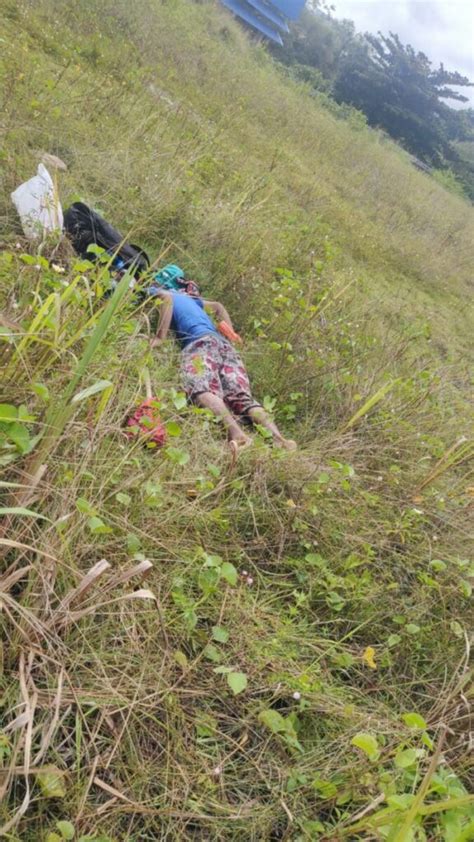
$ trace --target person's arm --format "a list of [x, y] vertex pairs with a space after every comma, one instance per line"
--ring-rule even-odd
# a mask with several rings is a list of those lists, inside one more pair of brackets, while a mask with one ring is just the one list
[[204, 300], [203, 302], [205, 307], [211, 310], [218, 320], [222, 320], [226, 322], [230, 327], [233, 331], [233, 327], [231, 319], [225, 307], [220, 302]]
[[171, 323], [173, 312], [173, 301], [172, 297], [169, 293], [161, 292], [157, 295], [162, 301], [156, 335], [151, 342], [151, 346], [154, 347], [158, 345], [166, 339]]
[[220, 333], [228, 340], [232, 342], [242, 343], [242, 338], [235, 331], [232, 324], [231, 319], [225, 307], [221, 303], [212, 301], [204, 301], [204, 305], [214, 314], [218, 321], [218, 325], [217, 326]]

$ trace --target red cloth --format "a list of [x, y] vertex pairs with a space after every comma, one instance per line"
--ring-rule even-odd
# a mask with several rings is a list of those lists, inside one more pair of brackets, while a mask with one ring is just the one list
[[138, 428], [138, 430], [131, 429], [127, 430], [127, 436], [131, 439], [138, 435], [146, 438], [146, 444], [161, 447], [166, 443], [166, 430], [160, 419], [156, 406], [157, 402], [155, 398], [151, 398], [142, 403], [131, 416], [127, 419], [126, 426], [129, 428]]

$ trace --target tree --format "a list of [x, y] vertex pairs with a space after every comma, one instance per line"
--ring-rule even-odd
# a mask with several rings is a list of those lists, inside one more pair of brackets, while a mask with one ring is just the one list
[[289, 33], [285, 37], [283, 46], [270, 46], [271, 51], [276, 58], [288, 66], [314, 68], [320, 72], [324, 78], [330, 81], [336, 77], [341, 57], [354, 37], [355, 33], [354, 24], [350, 20], [336, 21], [313, 5], [313, 7], [304, 9], [299, 19], [291, 23]]
[[350, 42], [341, 62], [333, 88], [334, 97], [340, 102], [349, 103], [365, 113], [370, 124], [380, 126], [414, 154], [436, 166], [442, 166], [446, 160], [455, 160], [456, 153], [451, 143], [452, 139], [465, 140], [473, 137], [470, 121], [465, 119], [460, 112], [449, 107], [444, 100], [467, 101], [467, 97], [452, 89], [453, 85], [462, 87], [472, 85], [467, 78], [456, 72], [448, 72], [441, 63], [438, 69], [432, 69], [432, 64], [424, 53], [415, 51], [410, 45], [404, 46], [396, 34], [391, 33], [385, 38], [380, 32], [377, 36], [366, 34], [362, 45], [356, 38]]

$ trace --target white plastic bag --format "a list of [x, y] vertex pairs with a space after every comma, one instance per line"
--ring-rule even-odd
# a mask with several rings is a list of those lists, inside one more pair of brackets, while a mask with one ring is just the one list
[[44, 164], [40, 163], [37, 170], [37, 175], [20, 185], [11, 195], [13, 201], [20, 217], [25, 236], [31, 239], [42, 237], [48, 232], [63, 228], [63, 215], [61, 205], [51, 177]]

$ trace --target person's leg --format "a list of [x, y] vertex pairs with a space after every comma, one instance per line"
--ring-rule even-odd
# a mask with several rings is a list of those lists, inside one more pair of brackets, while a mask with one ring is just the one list
[[257, 404], [252, 396], [248, 375], [244, 365], [239, 355], [230, 343], [225, 340], [221, 340], [222, 350], [221, 349], [222, 364], [219, 370], [220, 380], [225, 400], [236, 416], [251, 418], [252, 423], [261, 425], [270, 432], [276, 444], [288, 450], [295, 450], [297, 446], [295, 441], [284, 438], [277, 426], [269, 417], [261, 405]]
[[249, 409], [247, 413], [253, 423], [261, 426], [268, 430], [272, 435], [275, 442], [281, 447], [288, 450], [297, 450], [297, 443], [293, 440], [285, 438], [280, 431], [275, 423], [270, 418], [261, 406], [254, 406]]
[[211, 410], [216, 417], [221, 418], [227, 430], [229, 440], [240, 446], [246, 445], [250, 440], [234, 417], [222, 398], [219, 396], [210, 392], [199, 393], [195, 398], [195, 402], [200, 406]]
[[224, 402], [222, 388], [219, 375], [220, 359], [220, 347], [217, 339], [212, 336], [205, 336], [189, 345], [183, 350], [181, 366], [181, 370], [184, 388], [189, 399], [201, 407], [209, 409], [216, 417], [221, 418], [228, 432], [229, 440], [239, 446], [247, 444], [250, 440], [245, 434], [229, 408]]

